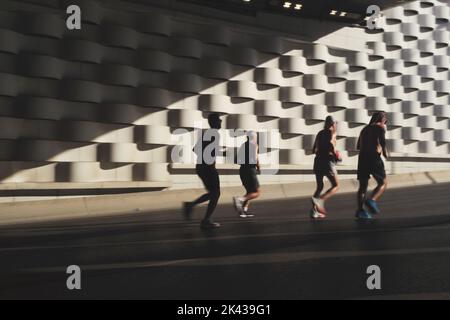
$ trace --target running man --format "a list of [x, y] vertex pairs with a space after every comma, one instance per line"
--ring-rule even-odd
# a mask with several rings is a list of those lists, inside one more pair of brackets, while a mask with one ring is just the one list
[[[387, 120], [387, 116], [385, 112], [376, 112], [373, 116], [368, 126], [363, 129], [360, 136], [357, 147], [360, 152], [359, 156], [358, 171], [358, 178], [360, 185], [357, 197], [358, 205], [358, 209], [356, 213], [357, 218], [364, 219], [373, 219], [372, 214], [379, 214], [380, 210], [377, 202], [384, 193], [387, 187], [387, 180], [384, 162], [381, 155], [388, 159], [388, 154], [386, 144]], [[373, 176], [377, 183], [377, 186], [369, 198], [367, 193], [370, 176]], [[366, 207], [368, 211], [363, 208]]]
[[188, 202], [184, 203], [184, 213], [187, 220], [191, 219], [194, 207], [202, 203], [209, 201], [209, 202], [205, 216], [201, 223], [201, 229], [210, 229], [219, 228], [220, 224], [212, 222], [211, 218], [217, 206], [220, 196], [220, 181], [219, 174], [216, 168], [216, 162], [217, 152], [219, 149], [220, 138], [219, 131], [221, 129], [222, 121], [218, 114], [209, 114], [208, 121], [211, 129], [203, 132], [197, 144], [194, 149], [198, 156], [196, 171], [197, 174], [202, 181], [205, 187], [208, 192], [193, 202]]
[[[316, 156], [314, 163], [314, 171], [317, 183], [317, 189], [312, 199], [313, 207], [311, 214], [311, 219], [322, 219], [326, 218], [325, 202], [334, 195], [336, 194], [339, 189], [338, 173], [336, 167], [337, 162], [342, 161], [340, 154], [336, 149], [337, 137], [337, 123], [330, 115], [326, 119], [324, 129], [318, 133], [314, 145], [313, 152]], [[331, 188], [322, 195], [322, 192], [324, 188], [324, 177], [327, 177], [331, 184]]]
[[255, 216], [249, 212], [250, 201], [254, 200], [260, 197], [260, 186], [257, 175], [260, 171], [259, 156], [258, 157], [259, 150], [257, 133], [250, 131], [247, 134], [247, 141], [240, 148], [238, 152], [238, 163], [241, 164], [240, 171], [240, 176], [242, 183], [246, 190], [246, 195], [243, 197], [237, 197], [233, 198], [234, 205], [236, 210], [242, 218], [250, 218]]

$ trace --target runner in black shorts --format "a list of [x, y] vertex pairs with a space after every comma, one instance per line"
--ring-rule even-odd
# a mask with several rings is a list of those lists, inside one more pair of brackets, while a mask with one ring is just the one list
[[[326, 118], [324, 130], [319, 132], [316, 138], [313, 151], [316, 155], [314, 166], [314, 172], [316, 176], [317, 188], [312, 200], [313, 204], [313, 208], [311, 212], [311, 217], [314, 219], [322, 219], [326, 217], [325, 202], [327, 200], [337, 193], [339, 186], [338, 174], [336, 168], [337, 161], [343, 161], [336, 149], [337, 131], [337, 122], [330, 116]], [[323, 178], [327, 177], [332, 186], [325, 194], [321, 195], [324, 188]]]
[[[362, 131], [358, 143], [359, 156], [358, 169], [358, 179], [360, 183], [360, 187], [358, 193], [358, 208], [356, 216], [361, 219], [373, 219], [371, 214], [378, 214], [380, 211], [377, 202], [384, 193], [387, 187], [387, 179], [384, 162], [383, 163], [382, 154], [387, 160], [388, 154], [386, 144], [387, 116], [385, 112], [376, 112], [373, 116], [369, 124]], [[370, 197], [367, 197], [367, 192], [370, 175], [377, 181], [377, 187], [372, 193]], [[365, 205], [370, 212], [365, 211]]]
[[204, 229], [219, 228], [220, 224], [212, 222], [211, 218], [217, 206], [220, 196], [220, 181], [219, 174], [216, 168], [216, 153], [219, 148], [219, 141], [220, 137], [218, 131], [221, 127], [222, 121], [218, 114], [211, 114], [207, 119], [212, 130], [208, 130], [202, 133], [202, 136], [194, 149], [198, 156], [198, 163], [196, 167], [196, 173], [202, 181], [205, 187], [208, 192], [193, 202], [188, 202], [184, 203], [184, 211], [186, 219], [190, 219], [195, 206], [208, 201], [209, 203], [205, 217], [200, 225]]
[[234, 204], [236, 210], [242, 218], [249, 218], [255, 216], [249, 213], [249, 209], [250, 201], [260, 197], [260, 186], [257, 175], [260, 171], [258, 152], [259, 149], [257, 140], [257, 135], [254, 131], [247, 132], [247, 142], [242, 145], [238, 153], [238, 163], [241, 164], [240, 171], [240, 176], [242, 183], [246, 190], [246, 195], [240, 198], [238, 197], [233, 198]]

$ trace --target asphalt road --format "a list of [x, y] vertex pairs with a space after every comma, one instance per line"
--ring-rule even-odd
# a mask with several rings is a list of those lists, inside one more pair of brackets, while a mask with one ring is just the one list
[[[216, 220], [224, 225], [221, 229], [207, 232], [200, 231], [198, 224], [204, 209], [198, 208], [195, 220], [188, 222], [183, 221], [180, 212], [137, 213], [133, 216], [70, 221], [37, 225], [0, 228], [0, 299], [79, 299], [83, 298], [96, 299], [288, 299], [353, 299], [357, 298], [408, 299], [450, 299], [450, 183], [399, 190], [389, 190], [381, 203], [383, 212], [375, 221], [362, 223], [354, 220], [355, 195], [341, 195], [328, 202], [329, 220], [313, 222], [308, 218], [309, 199], [301, 199], [255, 203], [254, 208], [257, 217], [251, 220], [241, 220], [233, 211], [232, 206], [222, 206], [217, 210]], [[69, 291], [66, 286], [66, 270], [69, 265], [79, 265], [82, 271], [82, 291]], [[370, 291], [367, 287], [367, 266], [376, 265], [381, 268], [381, 290]]]

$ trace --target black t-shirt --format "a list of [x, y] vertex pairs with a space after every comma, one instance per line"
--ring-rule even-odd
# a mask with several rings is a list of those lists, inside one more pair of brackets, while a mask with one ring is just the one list
[[332, 141], [333, 138], [331, 130], [323, 130], [318, 133], [316, 140], [315, 149], [316, 150], [314, 150], [318, 158], [323, 159], [327, 159], [334, 158], [332, 154], [334, 149], [334, 147]]
[[196, 145], [193, 149], [197, 156], [197, 164], [202, 165], [214, 165], [216, 162], [217, 152], [215, 151], [219, 150], [220, 145], [220, 135], [218, 130], [214, 129], [203, 130]]
[[369, 125], [364, 128], [361, 133], [358, 144], [358, 148], [360, 151], [360, 156], [366, 157], [377, 156], [381, 156], [380, 147], [382, 151], [386, 146], [386, 132], [384, 128], [376, 124], [374, 125]]
[[241, 146], [238, 152], [238, 163], [242, 166], [249, 166], [256, 167], [257, 163], [257, 145], [248, 141]]

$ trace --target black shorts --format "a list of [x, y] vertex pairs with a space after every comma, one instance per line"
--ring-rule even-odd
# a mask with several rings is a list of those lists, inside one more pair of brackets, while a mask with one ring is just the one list
[[240, 177], [243, 185], [248, 193], [253, 193], [257, 192], [260, 187], [259, 181], [257, 175], [257, 170], [255, 166], [241, 166], [240, 171]]
[[385, 166], [383, 160], [380, 155], [376, 155], [372, 156], [360, 156], [358, 164], [358, 180], [369, 180], [371, 175], [378, 180], [382, 180], [386, 179], [386, 173]]
[[197, 165], [196, 168], [197, 175], [199, 176], [203, 183], [205, 187], [209, 193], [220, 194], [220, 181], [219, 174], [215, 166], [205, 165], [201, 164], [203, 165]]
[[324, 176], [328, 177], [337, 175], [336, 163], [333, 159], [329, 158], [324, 158], [316, 157], [314, 163], [314, 172], [316, 176]]

